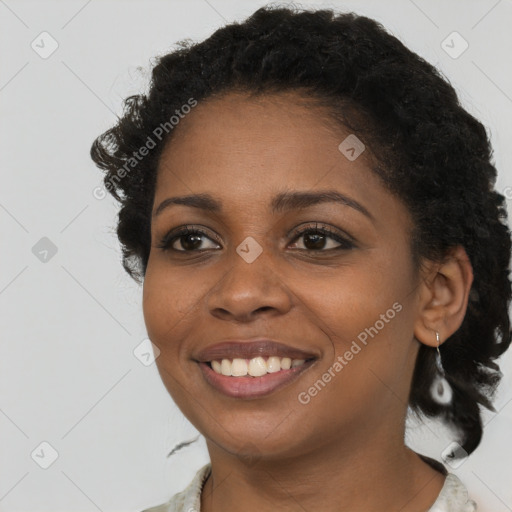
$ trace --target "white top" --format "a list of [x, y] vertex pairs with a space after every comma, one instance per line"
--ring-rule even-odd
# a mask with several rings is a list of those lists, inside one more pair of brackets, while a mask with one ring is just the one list
[[[202, 488], [211, 471], [211, 463], [208, 463], [198, 470], [190, 484], [182, 491], [176, 494], [167, 502], [163, 504], [143, 510], [142, 512], [200, 512], [200, 500]], [[473, 512], [477, 510], [477, 505], [473, 500], [469, 499], [467, 489], [461, 481], [455, 474], [447, 473], [444, 484], [435, 502], [426, 512]]]

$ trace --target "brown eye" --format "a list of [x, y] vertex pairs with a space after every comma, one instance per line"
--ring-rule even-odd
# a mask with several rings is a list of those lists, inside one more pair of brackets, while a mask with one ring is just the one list
[[[329, 250], [343, 249], [347, 250], [356, 247], [349, 239], [333, 232], [328, 228], [313, 228], [309, 227], [296, 233], [294, 240], [301, 238], [303, 238], [303, 247], [295, 247], [302, 250], [306, 250], [320, 252], [325, 252]], [[336, 242], [338, 245], [327, 247], [325, 246], [329, 244], [329, 240]]]
[[[213, 247], [204, 247], [201, 245], [205, 243], [205, 239], [213, 241], [205, 232], [197, 228], [192, 229], [188, 228], [185, 228], [176, 232], [171, 232], [164, 236], [160, 243], [159, 242], [158, 247], [164, 250], [172, 250], [178, 252], [192, 252], [210, 249]], [[182, 249], [177, 248], [177, 245], [181, 245]]]

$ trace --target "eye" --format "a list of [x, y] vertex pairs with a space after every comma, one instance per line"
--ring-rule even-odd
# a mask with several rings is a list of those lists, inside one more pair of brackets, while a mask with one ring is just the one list
[[[317, 252], [326, 252], [329, 250], [349, 250], [355, 248], [355, 246], [348, 237], [342, 235], [330, 229], [327, 225], [319, 228], [317, 223], [313, 226], [308, 226], [295, 232], [296, 237], [292, 240], [296, 240], [302, 237], [304, 238], [303, 244], [304, 248], [297, 247], [302, 250]], [[337, 242], [339, 246], [325, 248], [326, 243], [328, 239]]]
[[[293, 241], [295, 241], [302, 237], [304, 238], [303, 247], [294, 247], [302, 250], [313, 252], [326, 252], [329, 250], [349, 250], [356, 247], [354, 243], [348, 237], [334, 231], [327, 226], [319, 227], [317, 222], [312, 226], [307, 226], [299, 230], [295, 231]], [[210, 249], [219, 249], [220, 242], [214, 241], [207, 232], [199, 228], [191, 228], [186, 226], [176, 231], [172, 231], [166, 234], [161, 240], [157, 247], [165, 251], [173, 250], [171, 251], [184, 253], [191, 252], [199, 252]], [[334, 247], [325, 247], [329, 239], [339, 244]], [[206, 241], [210, 241], [210, 246], [204, 246]], [[177, 247], [181, 245], [181, 249]]]
[[[213, 248], [211, 247], [202, 247], [205, 238], [213, 242], [206, 232], [198, 228], [190, 228], [187, 226], [177, 231], [171, 231], [164, 236], [157, 247], [163, 249], [164, 251], [171, 250], [178, 252], [188, 252], [199, 251]], [[177, 245], [181, 245], [182, 249], [175, 248]]]

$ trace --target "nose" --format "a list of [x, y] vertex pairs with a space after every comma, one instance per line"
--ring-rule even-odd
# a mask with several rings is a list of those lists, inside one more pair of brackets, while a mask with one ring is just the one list
[[211, 290], [207, 296], [208, 308], [211, 314], [220, 319], [242, 322], [250, 322], [262, 315], [281, 315], [289, 311], [292, 305], [292, 296], [283, 280], [279, 275], [271, 261], [272, 257], [269, 251], [263, 251], [257, 259], [248, 264], [237, 252], [233, 251], [220, 270], [223, 276]]

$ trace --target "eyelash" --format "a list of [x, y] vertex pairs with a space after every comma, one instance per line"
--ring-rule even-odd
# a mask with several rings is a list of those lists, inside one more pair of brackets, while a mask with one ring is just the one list
[[[335, 232], [326, 226], [319, 228], [315, 222], [315, 227], [307, 226], [298, 230], [293, 235], [292, 243], [296, 240], [305, 234], [318, 233], [323, 234], [341, 244], [341, 246], [326, 250], [322, 249], [317, 250], [297, 249], [301, 251], [316, 252], [325, 252], [341, 250], [351, 250], [357, 246], [348, 239]], [[209, 249], [181, 250], [171, 248], [175, 241], [187, 235], [195, 234], [204, 236], [220, 244], [220, 242], [211, 236], [205, 231], [200, 228], [190, 228], [187, 226], [177, 231], [172, 231], [164, 235], [157, 247], [165, 251], [171, 251], [179, 253], [203, 252]]]

